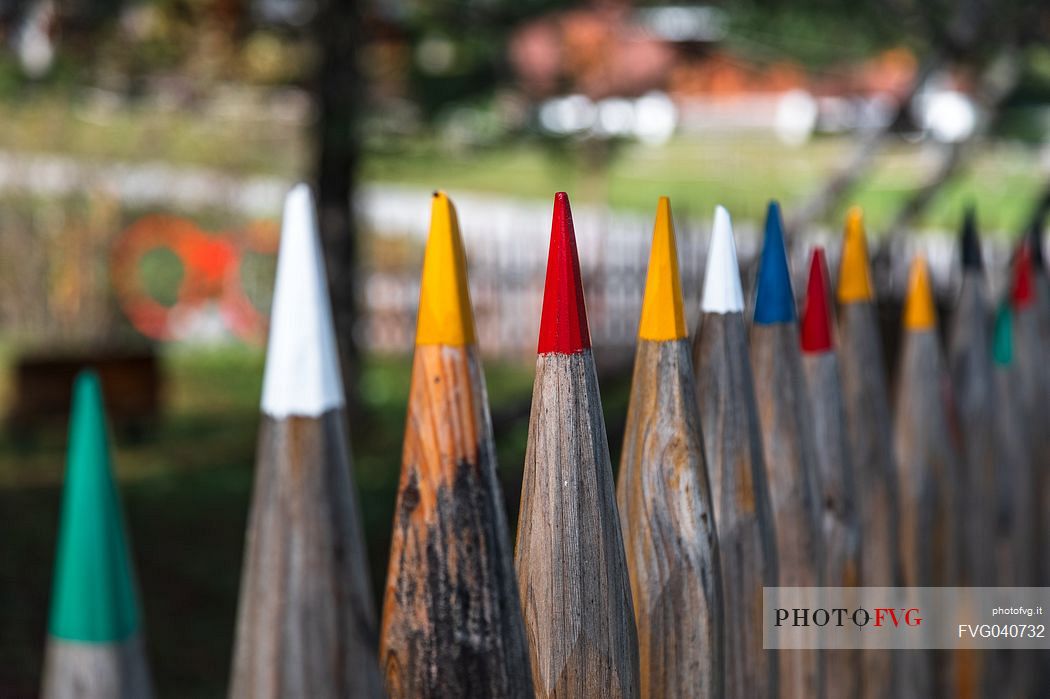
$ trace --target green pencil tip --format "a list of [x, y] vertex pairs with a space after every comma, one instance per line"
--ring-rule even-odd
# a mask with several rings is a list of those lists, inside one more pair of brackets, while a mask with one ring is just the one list
[[48, 633], [57, 638], [92, 643], [120, 642], [139, 629], [139, 610], [118, 492], [112, 475], [101, 387], [98, 377], [92, 372], [82, 372], [75, 381], [70, 428], [66, 475], [61, 508]]
[[994, 362], [999, 365], [1004, 366], [1008, 365], [1012, 362], [1013, 354], [1012, 327], [1012, 311], [1009, 302], [1002, 302], [999, 307], [995, 317], [992, 352]]

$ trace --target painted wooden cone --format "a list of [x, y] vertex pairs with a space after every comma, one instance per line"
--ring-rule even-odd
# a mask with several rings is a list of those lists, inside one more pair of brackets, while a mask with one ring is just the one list
[[283, 697], [373, 697], [382, 694], [376, 651], [377, 634], [359, 509], [351, 472], [343, 391], [326, 281], [311, 195], [305, 184], [291, 190], [285, 204], [262, 399], [262, 413], [254, 489], [245, 546], [230, 697], [260, 699]]
[[[1035, 537], [1038, 548], [1035, 567], [1036, 579], [1032, 584], [1050, 585], [1050, 453], [1044, 451], [1041, 461], [1037, 460], [1034, 477], [1038, 495], [1036, 519], [1030, 524], [1038, 531]], [[1043, 237], [1044, 220], [1040, 219], [1033, 224], [1028, 233], [1028, 238], [1032, 259], [1033, 288], [1038, 316], [1040, 343], [1044, 349], [1050, 347], [1050, 276], [1047, 271]], [[1042, 370], [1044, 405], [1050, 410], [1050, 363], [1042, 362]], [[1042, 430], [1044, 449], [1050, 451], [1050, 431]]]
[[659, 198], [642, 311], [617, 492], [638, 633], [642, 697], [723, 697], [723, 649], [722, 584], [717, 542], [684, 315], [675, 236], [668, 198]]
[[[762, 431], [763, 449], [776, 535], [779, 581], [781, 587], [822, 586], [824, 581], [824, 553], [821, 532], [819, 481], [813, 423], [808, 401], [801, 359], [799, 331], [787, 260], [779, 205], [771, 202], [767, 215], [750, 342], [757, 408]], [[780, 697], [823, 697], [823, 657], [818, 650], [791, 650], [782, 652], [780, 664]]]
[[[839, 356], [842, 374], [851, 461], [855, 475], [861, 536], [860, 582], [864, 586], [895, 586], [900, 580], [898, 518], [899, 510], [889, 402], [881, 344], [861, 211], [853, 206], [847, 216], [837, 290], [838, 302]], [[896, 676], [893, 651], [869, 651], [863, 653], [862, 696], [868, 699], [890, 699], [896, 695]]]
[[542, 315], [516, 546], [516, 565], [535, 689], [538, 697], [638, 697], [640, 688], [637, 637], [622, 535], [615, 500], [608, 446], [588, 328], [578, 258], [568, 198], [564, 193], [556, 194]]
[[[996, 498], [998, 502], [994, 554], [998, 586], [1035, 586], [1037, 577], [1037, 530], [1039, 499], [1035, 442], [1018, 399], [1018, 387], [1022, 379], [1015, 360], [1013, 318], [1014, 312], [1008, 299], [1000, 303], [996, 313], [992, 338], [993, 379], [994, 383], [996, 440], [999, 456], [996, 472]], [[1005, 697], [1033, 697], [1040, 659], [1038, 651], [998, 651], [993, 668], [998, 674], [989, 680], [997, 695]]]
[[477, 349], [464, 252], [455, 209], [445, 193], [434, 193], [430, 231], [423, 266], [416, 340], [401, 473], [383, 612], [380, 655], [389, 697], [533, 697], [525, 636], [501, 491], [497, 480], [495, 453], [486, 389]]
[[101, 389], [97, 375], [84, 371], [76, 379], [70, 425], [67, 468], [62, 501], [41, 696], [47, 699], [138, 699], [152, 697], [151, 681], [142, 638], [139, 602], [118, 491], [112, 473]]
[[[957, 519], [955, 523], [959, 575], [956, 585], [989, 586], [994, 584], [994, 557], [990, 553], [994, 548], [994, 499], [987, 495], [996, 492], [995, 475], [997, 456], [994, 410], [994, 386], [991, 358], [991, 320], [986, 296], [982, 257], [974, 210], [968, 209], [965, 215], [961, 235], [962, 282], [949, 333], [948, 360], [962, 446], [959, 463]], [[958, 697], [980, 697], [986, 663], [986, 654], [975, 651], [964, 651], [952, 681]]]
[[716, 209], [706, 266], [700, 320], [693, 347], [697, 397], [721, 562], [725, 628], [725, 696], [731, 699], [771, 698], [778, 694], [777, 652], [763, 649], [762, 630], [762, 588], [777, 586], [777, 563], [773, 525], [752, 378], [738, 262], [729, 214], [723, 207]]
[[991, 351], [991, 320], [983, 275], [983, 264], [973, 209], [966, 211], [961, 240], [962, 282], [950, 332], [948, 358], [961, 433], [964, 445], [961, 465], [959, 516], [957, 532], [960, 548], [960, 584], [977, 586], [994, 584], [994, 560], [989, 554], [994, 544], [994, 509], [987, 494], [995, 492], [996, 449]]
[[[1030, 237], [1022, 243], [1014, 262], [1014, 276], [1011, 291], [1011, 308], [1010, 319], [1012, 343], [1008, 373], [1014, 373], [1014, 387], [1010, 393], [1018, 402], [1019, 413], [1017, 417], [1025, 424], [1025, 433], [1030, 444], [1029, 467], [1017, 475], [1022, 479], [1023, 488], [1039, 492], [1047, 485], [1043, 481], [1050, 468], [1050, 431], [1047, 416], [1050, 411], [1050, 369], [1047, 361], [1050, 356], [1050, 346], [1043, 325], [1043, 308], [1046, 278], [1034, 252], [1036, 248]], [[1025, 519], [1018, 519], [1017, 528], [1026, 527], [1035, 533], [1038, 507], [1037, 501], [1034, 512], [1024, 512]], [[1018, 445], [1009, 439], [1010, 434], [1003, 434], [999, 442], [1000, 451], [1016, 449]], [[1034, 575], [1024, 571], [1029, 584], [1035, 584]], [[1038, 553], [1034, 546], [1026, 551], [1036, 551], [1031, 557], [1038, 561]], [[1001, 411], [997, 411], [997, 416], [1002, 417]], [[1018, 555], [1029, 556], [1018, 551]], [[1025, 546], [1028, 538], [1025, 534]]]
[[[904, 310], [900, 368], [896, 390], [895, 455], [899, 470], [900, 502], [900, 544], [903, 584], [910, 587], [953, 586], [957, 578], [955, 516], [957, 506], [956, 467], [959, 457], [951, 432], [952, 408], [950, 384], [937, 330], [937, 316], [925, 259], [917, 256], [912, 263]], [[910, 651], [901, 655], [900, 696], [920, 699], [933, 696], [953, 696], [948, 654], [929, 651]]]
[[[806, 294], [800, 326], [802, 361], [809, 405], [813, 418], [820, 497], [819, 506], [825, 555], [824, 560], [825, 585], [835, 587], [853, 587], [859, 584], [860, 533], [855, 481], [849, 452], [839, 363], [833, 340], [828, 274], [823, 249], [817, 246], [812, 253]], [[825, 651], [825, 688], [827, 697], [854, 697], [860, 695], [861, 655], [859, 649]]]

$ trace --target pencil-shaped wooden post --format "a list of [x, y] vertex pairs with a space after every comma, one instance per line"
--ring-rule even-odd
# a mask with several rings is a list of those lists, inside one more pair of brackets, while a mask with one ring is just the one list
[[725, 632], [725, 696], [734, 699], [768, 699], [778, 694], [777, 652], [762, 649], [762, 587], [777, 585], [777, 566], [774, 534], [750, 362], [739, 269], [729, 214], [723, 207], [717, 207], [706, 264], [700, 318], [693, 349], [698, 404], [718, 539], [723, 585]]
[[1015, 346], [1017, 370], [1020, 379], [1016, 388], [1023, 414], [1033, 429], [1032, 434], [1040, 447], [1046, 433], [1046, 416], [1043, 391], [1043, 375], [1047, 358], [1050, 354], [1050, 348], [1042, 345], [1039, 311], [1037, 300], [1036, 278], [1030, 241], [1026, 238], [1018, 248], [1014, 261], [1011, 296], [1013, 311], [1013, 333], [1015, 337]]
[[[1015, 512], [1013, 527], [1017, 555], [1024, 581], [1018, 579], [1012, 585], [1035, 585], [1035, 573], [1031, 564], [1039, 558], [1035, 539], [1038, 502], [1030, 502], [1028, 492], [1038, 492], [1042, 488], [1040, 468], [1045, 473], [1050, 467], [1050, 421], [1046, 418], [1050, 405], [1050, 371], [1047, 360], [1050, 356], [1050, 338], [1045, 336], [1042, 313], [1039, 285], [1045, 281], [1033, 252], [1033, 240], [1029, 238], [1023, 242], [1014, 262], [1010, 307], [1001, 318], [1011, 326], [1011, 333], [1003, 331], [1004, 339], [996, 333], [994, 346], [1004, 351], [992, 358], [996, 367], [996, 381], [1013, 387], [1004, 386], [998, 398], [1011, 404], [1004, 410], [1002, 404], [996, 404], [996, 417], [1000, 423], [999, 447], [1001, 451], [1027, 450], [1028, 466], [1013, 475], [1022, 502], [1012, 501], [1024, 509]], [[1006, 353], [1005, 336], [1013, 341]], [[1013, 458], [1022, 458], [1022, 453], [1013, 453]]]
[[495, 452], [484, 377], [478, 355], [464, 252], [454, 206], [444, 193], [435, 193], [422, 274], [415, 350], [401, 473], [382, 620], [381, 663], [389, 697], [533, 697], [525, 636], [501, 494], [496, 474]]
[[723, 656], [722, 584], [717, 541], [699, 421], [682, 297], [675, 236], [668, 198], [659, 198], [641, 317], [617, 492], [638, 633], [642, 697], [723, 697]]
[[[1035, 536], [1037, 552], [1033, 566], [1035, 578], [1030, 584], [1050, 585], [1050, 464], [1050, 432], [1042, 430], [1044, 452], [1035, 462], [1033, 481], [1037, 496], [1035, 519], [1029, 525], [1037, 531]], [[1033, 223], [1028, 233], [1028, 238], [1032, 259], [1033, 287], [1038, 318], [1040, 343], [1044, 350], [1050, 346], [1050, 276], [1047, 271], [1043, 238], [1044, 218]], [[1042, 362], [1043, 390], [1046, 409], [1050, 409], [1050, 363]], [[1037, 457], [1033, 445], [1033, 458]]]
[[567, 195], [556, 194], [540, 330], [516, 547], [516, 565], [535, 689], [537, 697], [638, 697], [640, 688], [637, 638], [622, 536], [616, 505], [607, 440], [590, 340], [573, 225]]
[[[997, 573], [997, 584], [1004, 586], [1035, 586], [1038, 572], [1038, 534], [1039, 482], [1036, 474], [1039, 463], [1035, 458], [1035, 444], [1017, 394], [1021, 378], [1014, 357], [1013, 311], [1009, 298], [1000, 303], [995, 318], [992, 341], [996, 441], [1000, 458], [996, 470], [999, 506], [994, 554]], [[996, 691], [1003, 696], [1026, 697], [1032, 696], [1040, 665], [1040, 654], [1036, 652], [999, 651], [995, 668], [1000, 674], [993, 680]]]
[[1019, 386], [1023, 379], [1014, 360], [1014, 312], [1009, 301], [1004, 300], [999, 306], [995, 318], [992, 341], [996, 441], [1000, 457], [996, 473], [1000, 506], [997, 519], [996, 552], [997, 584], [1008, 586], [1035, 586], [1037, 554], [1035, 521], [1038, 506], [1033, 439], [1028, 422], [1018, 399]]
[[995, 500], [988, 495], [995, 492], [995, 471], [997, 460], [991, 351], [991, 319], [985, 293], [982, 258], [974, 211], [970, 208], [965, 215], [961, 239], [962, 282], [950, 332], [948, 358], [963, 445], [960, 467], [958, 517], [956, 532], [959, 543], [959, 585], [979, 586], [994, 584], [994, 558], [988, 553], [993, 550], [995, 525]]
[[[768, 208], [750, 341], [757, 407], [762, 431], [764, 456], [775, 528], [780, 586], [822, 586], [824, 579], [824, 557], [819, 509], [820, 502], [814, 431], [801, 360], [799, 330], [787, 259], [779, 205], [773, 201]], [[823, 697], [822, 654], [816, 650], [791, 650], [781, 653], [780, 672], [780, 697]]]
[[[953, 586], [956, 577], [954, 518], [956, 510], [955, 473], [959, 457], [950, 432], [951, 393], [937, 329], [936, 312], [925, 258], [919, 256], [913, 260], [905, 299], [900, 367], [896, 392], [895, 453], [899, 470], [900, 500], [900, 546], [904, 586], [917, 587]], [[932, 651], [909, 651], [901, 656], [900, 696], [920, 699], [933, 696], [951, 696], [949, 677], [943, 670], [946, 652], [939, 666]]]
[[358, 505], [351, 472], [343, 391], [325, 274], [311, 195], [305, 184], [291, 190], [285, 204], [262, 398], [262, 417], [256, 461], [256, 473], [244, 554], [230, 697], [237, 699], [267, 699], [281, 697], [372, 697], [381, 695], [374, 610]]
[[[893, 586], [899, 583], [897, 474], [894, 462], [890, 411], [877, 317], [861, 211], [853, 206], [847, 215], [837, 291], [838, 302], [839, 356], [841, 365], [851, 460], [856, 481], [861, 538], [861, 558], [860, 579], [862, 586]], [[889, 699], [896, 695], [893, 651], [864, 651], [862, 696], [871, 699]]]
[[[817, 247], [812, 254], [801, 324], [802, 363], [806, 379], [807, 395], [813, 418], [820, 496], [819, 506], [824, 547], [825, 585], [837, 587], [853, 587], [859, 584], [860, 531], [856, 505], [855, 483], [847, 441], [845, 414], [838, 359], [833, 342], [829, 281], [823, 248]], [[828, 651], [825, 656], [825, 689], [827, 697], [856, 697], [860, 692], [861, 654], [858, 649]]]
[[74, 390], [65, 482], [62, 501], [41, 696], [47, 699], [143, 699], [152, 696], [151, 682], [142, 640], [139, 603], [118, 491], [112, 475], [102, 395], [97, 375], [87, 371], [77, 377]]

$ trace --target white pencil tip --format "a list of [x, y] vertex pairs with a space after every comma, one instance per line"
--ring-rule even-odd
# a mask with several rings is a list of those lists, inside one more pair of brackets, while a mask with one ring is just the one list
[[325, 270], [312, 195], [308, 185], [298, 184], [288, 194], [285, 201], [271, 314], [269, 337], [262, 398], [262, 412], [276, 418], [299, 416], [315, 417], [345, 403]]
[[735, 244], [730, 216], [727, 210], [721, 206], [716, 206], [714, 222], [707, 258], [702, 298], [702, 311], [716, 313], [743, 312], [744, 305]]

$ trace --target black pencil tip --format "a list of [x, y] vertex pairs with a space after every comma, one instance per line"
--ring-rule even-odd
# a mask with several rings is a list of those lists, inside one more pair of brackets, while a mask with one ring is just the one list
[[965, 210], [961, 234], [962, 265], [964, 269], [983, 270], [983, 260], [976, 222], [976, 211], [974, 205], [968, 205]]
[[1045, 252], [1043, 246], [1043, 232], [1045, 224], [1046, 211], [1044, 209], [1031, 226], [1029, 230], [1029, 234], [1030, 248], [1032, 256], [1032, 261], [1034, 268], [1041, 271], [1046, 268]]

